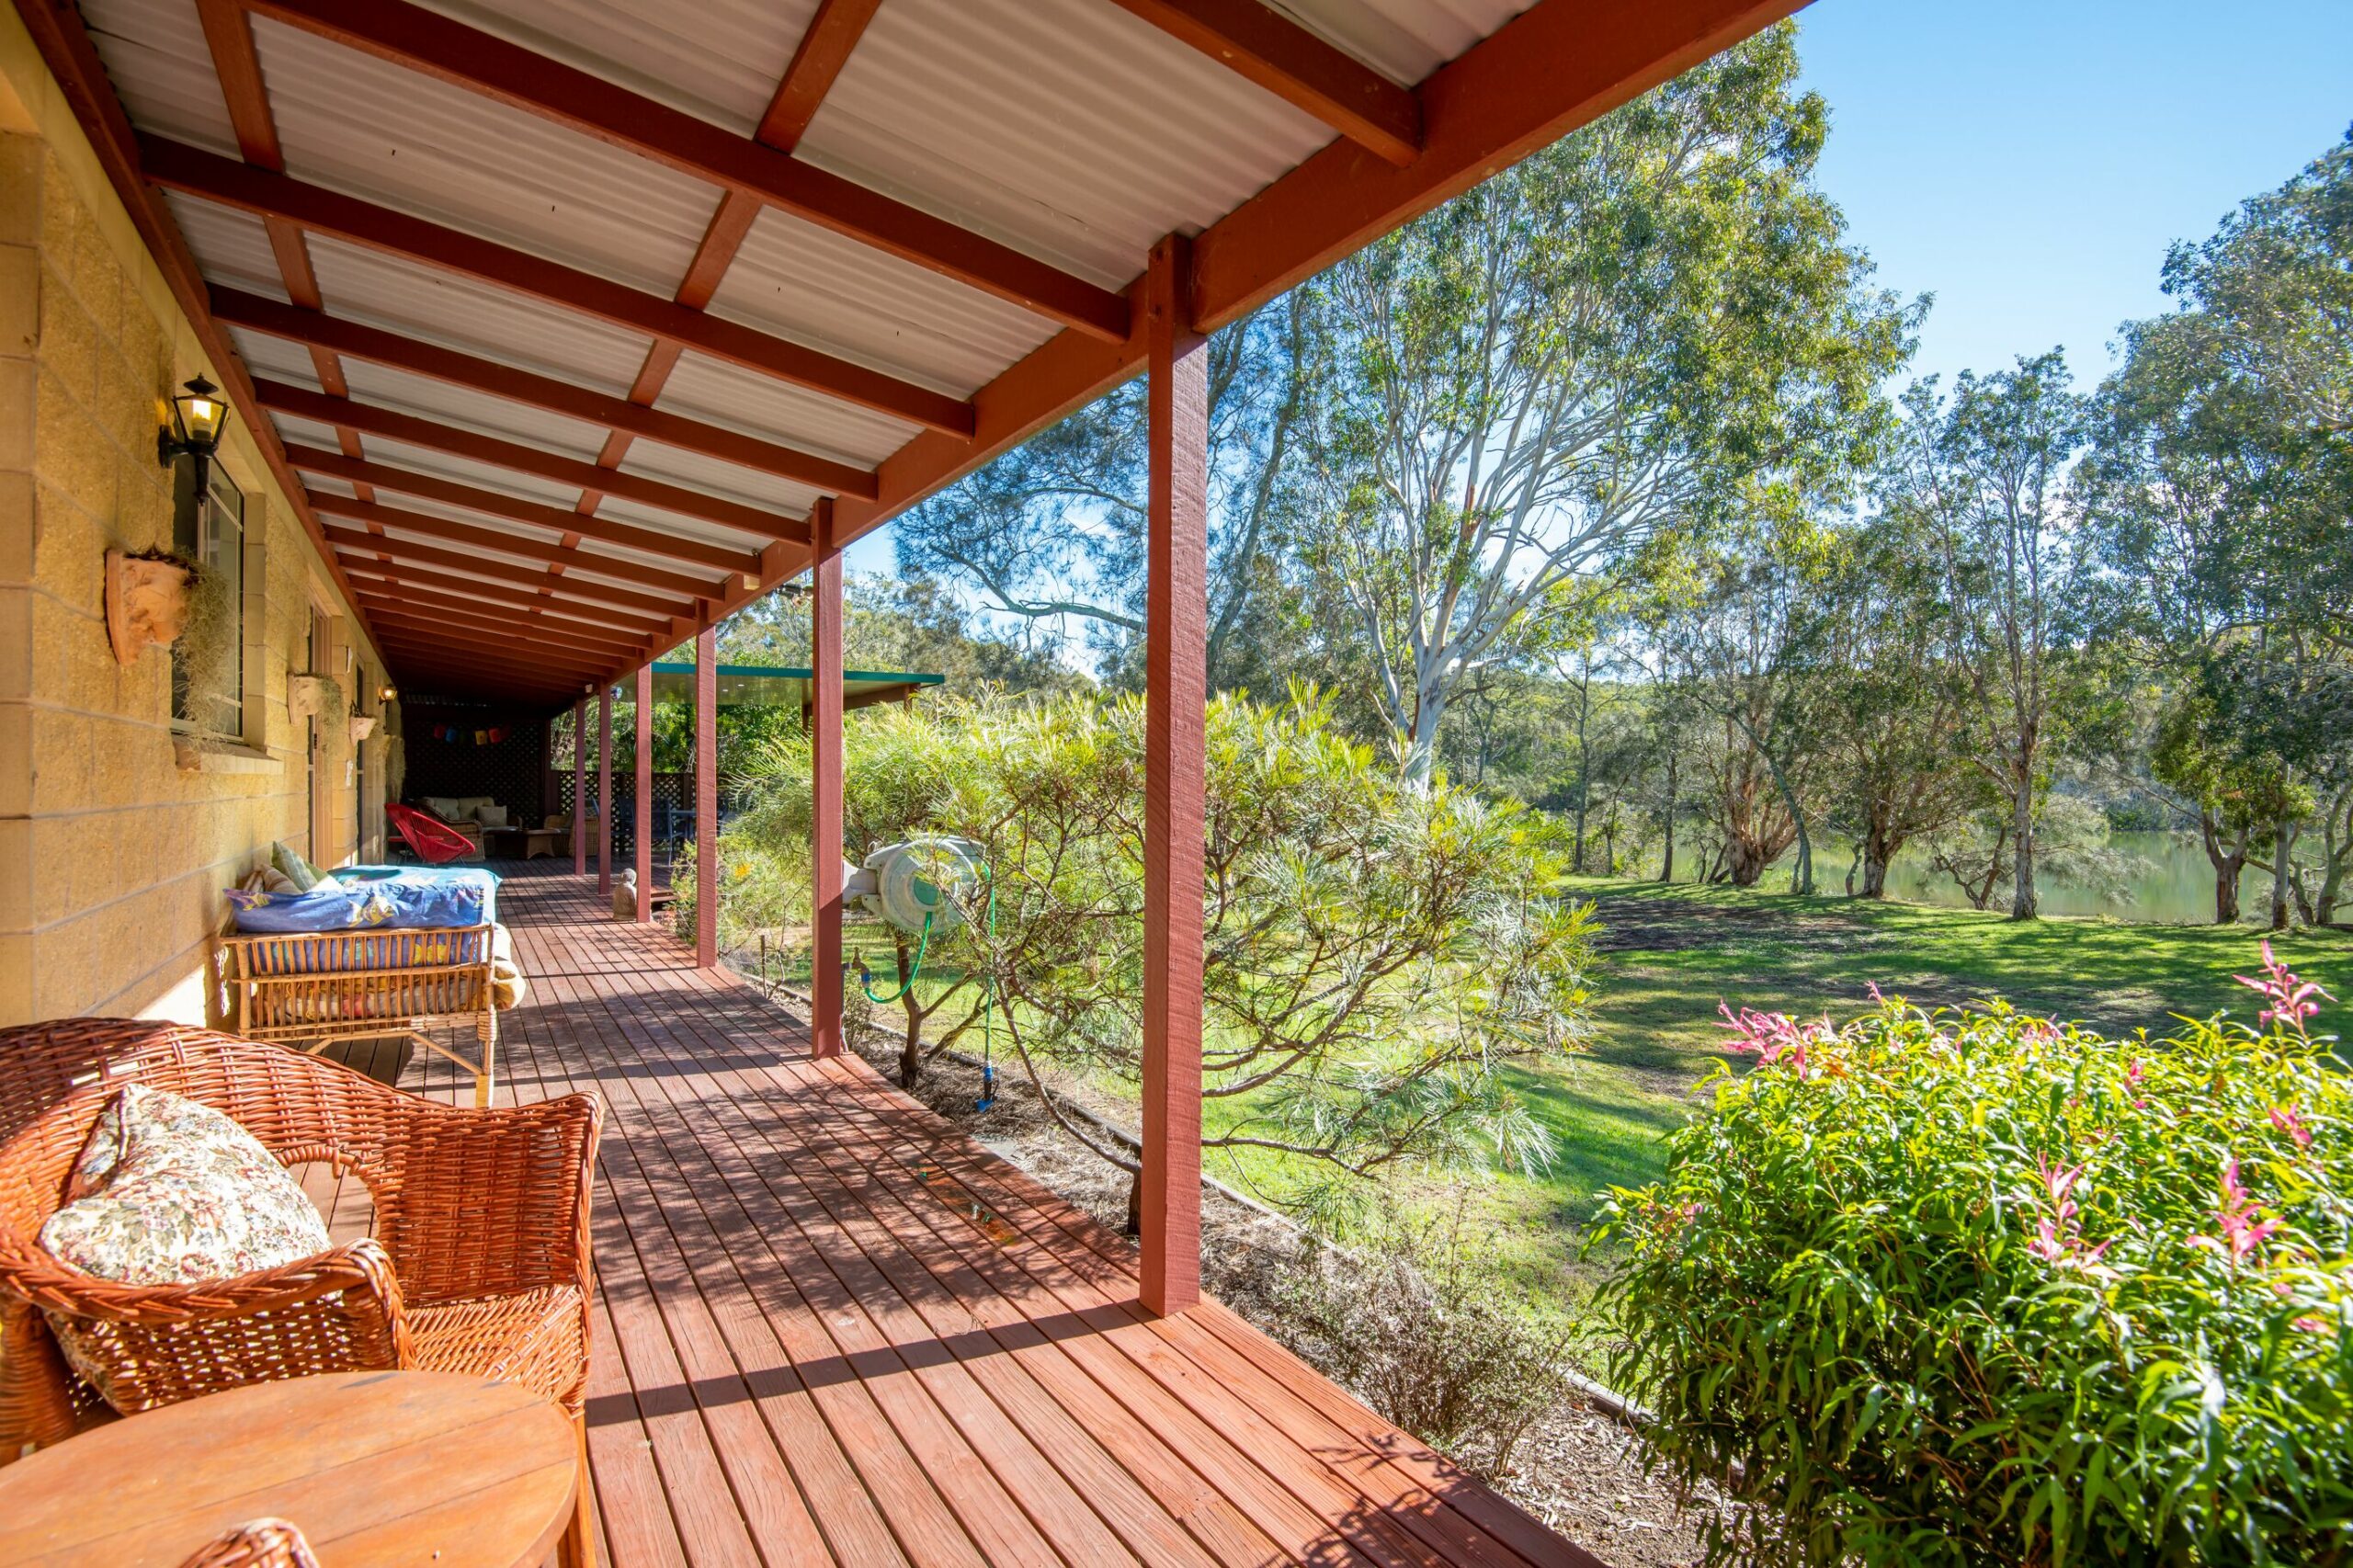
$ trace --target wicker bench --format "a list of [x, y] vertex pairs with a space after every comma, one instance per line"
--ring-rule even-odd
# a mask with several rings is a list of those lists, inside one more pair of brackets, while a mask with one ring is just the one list
[[[497, 1040], [494, 926], [441, 929], [358, 929], [313, 933], [223, 937], [231, 999], [231, 1032], [249, 1039], [303, 1046], [311, 1055], [341, 1040], [406, 1037], [473, 1074], [477, 1107], [493, 1103]], [[472, 1026], [479, 1041], [479, 1058], [471, 1061], [422, 1032], [433, 1026]]]

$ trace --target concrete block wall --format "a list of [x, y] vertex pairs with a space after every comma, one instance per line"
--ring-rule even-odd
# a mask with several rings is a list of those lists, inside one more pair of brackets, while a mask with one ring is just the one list
[[[248, 433], [234, 426], [220, 461], [246, 494], [245, 731], [242, 743], [194, 742], [171, 722], [169, 653], [153, 645], [124, 667], [110, 652], [104, 619], [104, 552], [172, 545], [172, 496], [154, 443], [173, 388], [210, 365], [15, 18], [6, 12], [0, 30], [0, 1026], [55, 1017], [113, 1015], [219, 1022], [216, 938], [225, 925], [225, 892], [282, 838], [325, 865], [381, 857], [381, 761], [352, 743], [346, 725], [321, 725], [319, 841], [313, 842], [306, 728], [287, 712], [289, 674], [305, 670], [313, 605], [333, 617], [328, 668], [361, 711], [372, 711], [382, 664], [334, 588], [310, 535], [274, 483]], [[354, 774], [361, 793], [358, 841], [352, 831]]]

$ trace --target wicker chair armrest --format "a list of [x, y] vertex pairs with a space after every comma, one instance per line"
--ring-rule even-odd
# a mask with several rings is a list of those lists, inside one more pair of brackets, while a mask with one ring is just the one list
[[361, 1292], [380, 1299], [395, 1339], [404, 1344], [407, 1336], [402, 1290], [385, 1250], [372, 1238], [366, 1238], [275, 1267], [229, 1278], [156, 1286], [126, 1284], [100, 1278], [63, 1264], [40, 1248], [12, 1239], [0, 1242], [0, 1290], [43, 1310], [101, 1322], [153, 1327], [283, 1311], [335, 1292]]
[[378, 1198], [377, 1232], [388, 1246], [410, 1300], [422, 1303], [563, 1285], [586, 1286], [592, 1278], [589, 1208], [604, 1107], [594, 1095], [575, 1094], [524, 1106], [460, 1111], [419, 1107], [396, 1142], [396, 1177]]

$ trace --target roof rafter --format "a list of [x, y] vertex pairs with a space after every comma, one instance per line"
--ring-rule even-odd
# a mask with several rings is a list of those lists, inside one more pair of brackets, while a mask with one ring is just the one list
[[256, 393], [267, 408], [322, 423], [335, 425], [567, 485], [598, 488], [629, 500], [771, 540], [805, 544], [809, 537], [808, 524], [749, 504], [721, 498], [667, 482], [597, 469], [593, 463], [380, 406], [333, 396], [267, 379], [256, 380]]
[[650, 638], [669, 626], [674, 617], [642, 609], [618, 609], [580, 598], [563, 598], [556, 590], [563, 579], [543, 576], [535, 584], [509, 584], [502, 579], [466, 577], [457, 572], [439, 572], [401, 557], [396, 561], [377, 561], [377, 552], [364, 543], [368, 534], [362, 534], [362, 543], [344, 550], [344, 569], [357, 579], [375, 579], [483, 600], [518, 609], [543, 609], [546, 615], [619, 633], [627, 638]]
[[[368, 528], [395, 528], [444, 543], [468, 546], [468, 550], [450, 552], [475, 561], [483, 551], [559, 571], [568, 578], [585, 580], [590, 574], [655, 592], [654, 596], [674, 614], [682, 603], [723, 596], [724, 585], [583, 550], [579, 546], [542, 540], [375, 503], [313, 492], [313, 503], [323, 514], [358, 521]], [[379, 548], [399, 548], [406, 541], [371, 531], [364, 535]], [[331, 537], [337, 537], [337, 526], [330, 522], [326, 528]]]
[[[604, 543], [684, 562], [720, 569], [740, 578], [760, 570], [760, 554], [736, 547], [714, 544], [597, 517], [584, 517], [558, 507], [375, 461], [352, 460], [322, 449], [295, 445], [287, 448], [288, 460], [299, 470], [459, 507], [490, 517], [590, 538]], [[343, 510], [348, 500], [321, 492], [304, 493], [324, 510]]]
[[517, 292], [945, 434], [969, 437], [973, 418], [970, 403], [779, 337], [686, 307], [580, 269], [403, 212], [160, 136], [136, 133], [141, 174], [153, 184], [266, 217], [278, 216], [309, 230]]
[[460, 582], [452, 586], [446, 574], [425, 573], [405, 565], [347, 559], [346, 566], [361, 594], [410, 600], [455, 613], [491, 618], [494, 625], [521, 624], [526, 619], [540, 631], [586, 649], [630, 646], [657, 634], [664, 627], [595, 618], [596, 607], [540, 597], [491, 583]]
[[339, 525], [328, 526], [329, 540], [347, 557], [347, 566], [355, 571], [373, 569], [358, 559], [375, 556], [403, 571], [417, 573], [419, 581], [432, 581], [423, 574], [437, 570], [452, 574], [451, 582], [482, 578], [631, 619], [666, 622], [677, 616], [680, 606], [675, 599], [637, 593], [550, 569], [488, 559]]
[[568, 653], [582, 653], [611, 659], [637, 650], [642, 640], [616, 633], [581, 634], [595, 629], [578, 629], [551, 613], [514, 608], [379, 579], [357, 580], [356, 589], [373, 608], [397, 616], [404, 613], [424, 627], [472, 628], [496, 635], [516, 637], [517, 648], [538, 642], [557, 644]]
[[1257, 0], [1110, 0], [1115, 5], [1233, 71], [1392, 164], [1406, 165], [1420, 155], [1423, 134], [1421, 107], [1413, 91], [1384, 77], [1351, 55]]
[[248, 0], [257, 13], [460, 86], [749, 197], [1077, 329], [1114, 341], [1127, 336], [1131, 323], [1127, 298], [1004, 244], [586, 72], [402, 0]]
[[871, 496], [877, 483], [872, 472], [731, 429], [642, 405], [547, 376], [234, 289], [214, 286], [210, 292], [215, 318], [234, 326], [385, 366], [566, 416], [836, 494]]

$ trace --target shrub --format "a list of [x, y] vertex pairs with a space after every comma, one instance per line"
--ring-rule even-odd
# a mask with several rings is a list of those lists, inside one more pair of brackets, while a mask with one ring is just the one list
[[1927, 1016], [1893, 1002], [1844, 1028], [1745, 1012], [1733, 1021], [1733, 1048], [1759, 1057], [1753, 1072], [1716, 1080], [1712, 1108], [1672, 1137], [1665, 1181], [1609, 1195], [1601, 1233], [1624, 1244], [1600, 1296], [1625, 1333], [1611, 1375], [1659, 1415], [1658, 1454], [1685, 1479], [1743, 1466], [1738, 1491], [1759, 1506], [1743, 1540], [1715, 1528], [1710, 1563], [2344, 1563], [2353, 1552], [2353, 1351], [2348, 1351], [2353, 1094], [2325, 1042], [2306, 1037], [2311, 995], [2266, 949], [2258, 1028], [2217, 1017], [2161, 1041], [2113, 1041], [1995, 1007]]
[[[1208, 1146], [1285, 1162], [1291, 1204], [1306, 1207], [1388, 1167], [1542, 1164], [1551, 1143], [1501, 1069], [1572, 1050], [1586, 1032], [1591, 909], [1562, 896], [1566, 847], [1556, 826], [1537, 814], [1443, 785], [1402, 780], [1393, 764], [1338, 733], [1328, 704], [1302, 689], [1276, 706], [1222, 696], [1206, 711], [1203, 1058]], [[932, 1022], [910, 1017], [903, 1072], [912, 1075], [920, 1026], [937, 1044], [972, 1028], [991, 998], [996, 1049], [1025, 1074], [1049, 1064], [1124, 1089], [1142, 1077], [1145, 741], [1142, 702], [1080, 696], [1017, 700], [983, 694], [863, 716], [846, 737], [845, 818], [851, 855], [921, 833], [953, 834], [983, 844], [990, 880], [960, 929], [931, 946], [931, 966], [951, 987], [925, 994]], [[808, 773], [800, 742], [785, 742], [749, 770], [743, 835], [779, 846], [808, 837]], [[1133, 1174], [1135, 1161], [1074, 1121], [1071, 1135]]]
[[1487, 1256], [1494, 1237], [1468, 1226], [1459, 1205], [1449, 1215], [1424, 1222], [1392, 1221], [1358, 1257], [1327, 1252], [1278, 1286], [1278, 1301], [1307, 1358], [1355, 1391], [1382, 1415], [1489, 1479], [1504, 1473], [1530, 1423], [1563, 1393], [1564, 1330], [1499, 1300]]

